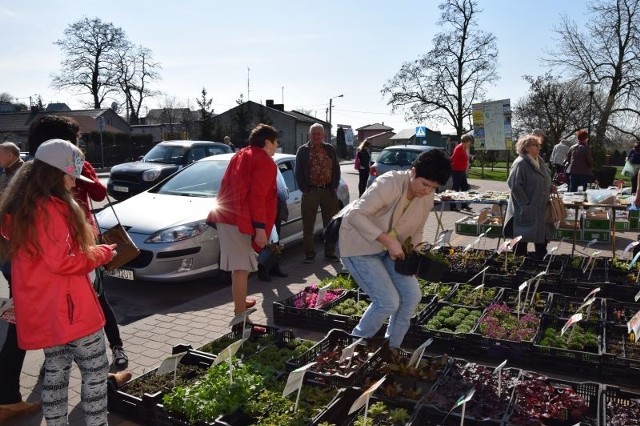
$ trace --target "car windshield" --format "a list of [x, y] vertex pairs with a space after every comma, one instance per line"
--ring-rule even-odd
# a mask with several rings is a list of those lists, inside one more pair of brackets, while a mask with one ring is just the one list
[[410, 166], [422, 151], [402, 150], [383, 150], [377, 158], [376, 162], [380, 164], [394, 166]]
[[221, 182], [228, 165], [228, 161], [219, 160], [217, 161], [205, 161], [197, 162], [179, 172], [151, 192], [156, 192], [160, 194], [166, 194], [183, 196], [206, 197], [213, 197], [217, 196]]
[[150, 162], [170, 164], [178, 164], [182, 165], [186, 164], [188, 148], [183, 146], [155, 145], [143, 158], [143, 162]]

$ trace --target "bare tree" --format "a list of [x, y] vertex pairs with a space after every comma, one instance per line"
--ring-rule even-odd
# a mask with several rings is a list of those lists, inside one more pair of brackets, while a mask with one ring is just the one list
[[526, 75], [522, 78], [530, 84], [528, 94], [517, 102], [513, 109], [515, 128], [521, 128], [526, 131], [536, 128], [541, 128], [545, 130], [548, 143], [554, 144], [573, 135], [575, 131], [581, 128], [588, 119], [588, 104], [583, 101], [588, 95], [588, 88], [579, 80], [562, 81], [558, 78], [548, 73], [543, 76], [534, 77]]
[[579, 27], [565, 15], [555, 31], [559, 36], [559, 46], [557, 50], [550, 53], [547, 62], [556, 68], [566, 70], [573, 76], [585, 83], [592, 81], [597, 82], [597, 91], [603, 95], [594, 99], [595, 137], [591, 139], [592, 147], [597, 163], [602, 164], [604, 157], [604, 143], [608, 129], [614, 129], [619, 133], [633, 134], [638, 132], [638, 120], [632, 120], [634, 128], [627, 128], [622, 125], [629, 120], [618, 120], [616, 116], [633, 116], [637, 118], [640, 114], [640, 29], [640, 0], [598, 0], [588, 4], [592, 17], [583, 29]]
[[147, 86], [150, 82], [160, 78], [159, 70], [161, 66], [153, 60], [153, 55], [150, 49], [139, 46], [134, 46], [129, 44], [123, 50], [116, 52], [118, 60], [117, 66], [118, 74], [117, 80], [120, 88], [124, 94], [126, 106], [129, 113], [128, 118], [130, 124], [139, 124], [139, 118], [140, 110], [146, 98], [159, 94], [159, 91], [153, 91]]
[[411, 62], [404, 63], [398, 73], [383, 86], [382, 94], [390, 96], [388, 103], [394, 112], [400, 108], [409, 108], [405, 115], [408, 120], [419, 122], [424, 120], [437, 121], [444, 121], [454, 127], [459, 137], [469, 128], [473, 103], [483, 98], [485, 93], [485, 86], [497, 80], [497, 58], [498, 54], [495, 36], [478, 28], [477, 16], [481, 11], [478, 7], [477, 0], [446, 0], [438, 6], [442, 12], [438, 24], [449, 29], [435, 35], [433, 41], [434, 48], [423, 56]]
[[80, 93], [89, 93], [93, 99], [92, 107], [98, 109], [109, 93], [113, 92], [118, 90], [118, 53], [128, 49], [129, 43], [123, 30], [110, 23], [106, 23], [98, 18], [90, 19], [86, 17], [70, 25], [65, 29], [63, 38], [53, 43], [62, 48], [63, 58], [61, 71], [53, 76], [52, 87], [59, 89], [70, 89]]

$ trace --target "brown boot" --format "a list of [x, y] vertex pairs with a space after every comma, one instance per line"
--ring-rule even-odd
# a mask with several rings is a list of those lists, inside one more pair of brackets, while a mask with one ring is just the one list
[[27, 415], [35, 413], [42, 409], [42, 402], [38, 402], [34, 403], [23, 401], [19, 401], [21, 402], [10, 404], [0, 404], [0, 423], [17, 416]]

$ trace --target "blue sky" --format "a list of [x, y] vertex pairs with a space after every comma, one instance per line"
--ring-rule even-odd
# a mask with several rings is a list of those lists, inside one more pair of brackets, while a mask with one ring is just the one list
[[[345, 95], [333, 100], [332, 124], [349, 124], [356, 128], [381, 121], [398, 131], [417, 124], [405, 121], [402, 112], [392, 114], [380, 92], [384, 83], [394, 76], [404, 62], [414, 60], [431, 49], [433, 35], [442, 29], [435, 24], [439, 18], [438, 0], [356, 1], [325, 0], [321, 2], [282, 0], [269, 1], [150, 1], [0, 0], [0, 27], [2, 31], [0, 54], [0, 92], [7, 92], [27, 104], [31, 95], [41, 94], [45, 102], [65, 102], [75, 109], [90, 97], [57, 91], [50, 86], [51, 74], [58, 71], [62, 57], [60, 49], [52, 43], [61, 38], [66, 27], [84, 16], [97, 17], [122, 28], [130, 40], [152, 50], [155, 59], [162, 64], [161, 78], [153, 87], [182, 103], [198, 107], [195, 101], [204, 86], [212, 99], [215, 112], [222, 112], [234, 106], [241, 93], [247, 98], [247, 83], [249, 79], [249, 100], [264, 103], [268, 98], [285, 105], [286, 110], [302, 108], [325, 120], [330, 97]], [[546, 71], [540, 60], [557, 42], [552, 28], [560, 22], [561, 14], [567, 14], [579, 24], [586, 22], [586, 0], [480, 0], [479, 25], [496, 36], [499, 50], [498, 68], [501, 79], [488, 90], [488, 100], [510, 98], [513, 103], [525, 94], [528, 87], [521, 75], [540, 75]], [[165, 102], [163, 96], [149, 100], [147, 106], [152, 109]], [[451, 131], [442, 124], [438, 130]]]

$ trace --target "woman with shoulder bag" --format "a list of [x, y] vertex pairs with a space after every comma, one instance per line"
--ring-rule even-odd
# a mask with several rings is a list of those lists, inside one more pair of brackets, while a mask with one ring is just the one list
[[103, 329], [105, 320], [89, 276], [98, 266], [108, 263], [116, 254], [115, 245], [95, 245], [95, 234], [83, 211], [74, 199], [72, 190], [77, 179], [89, 181], [82, 175], [83, 155], [77, 147], [65, 140], [51, 139], [39, 146], [32, 161], [23, 165], [0, 202], [1, 232], [0, 257], [12, 260], [12, 287], [19, 347], [26, 349], [43, 349], [45, 358], [42, 394], [44, 416], [47, 424], [68, 424], [68, 388], [71, 365], [74, 360], [79, 368], [83, 384], [81, 392], [82, 410], [87, 424], [107, 424], [107, 375], [109, 367]]
[[556, 191], [555, 185], [553, 187], [549, 170], [539, 155], [542, 143], [538, 137], [530, 134], [520, 138], [516, 144], [516, 150], [519, 154], [512, 164], [507, 181], [510, 191], [505, 218], [504, 236], [510, 238], [522, 236], [522, 240], [515, 246], [515, 254], [527, 256], [527, 243], [533, 243], [535, 247], [535, 257], [542, 259], [547, 253], [547, 242], [553, 235], [555, 229], [553, 225], [546, 223], [546, 210], [549, 203], [550, 193]]

